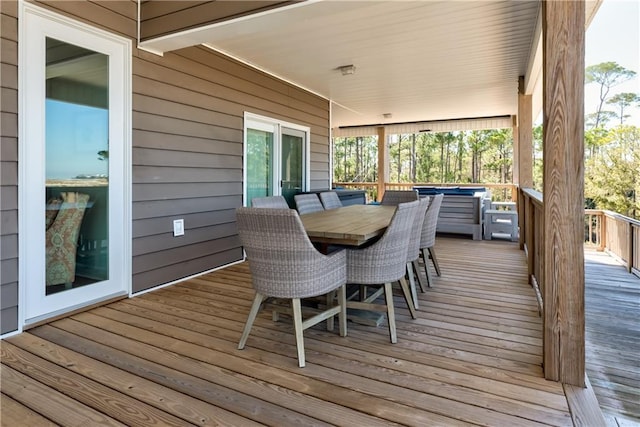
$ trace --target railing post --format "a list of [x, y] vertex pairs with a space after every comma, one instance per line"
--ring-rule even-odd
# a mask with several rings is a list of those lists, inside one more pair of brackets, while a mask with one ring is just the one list
[[629, 221], [628, 226], [628, 252], [627, 257], [628, 255], [627, 269], [629, 273], [632, 273], [633, 268], [634, 254], [634, 240], [633, 223]]

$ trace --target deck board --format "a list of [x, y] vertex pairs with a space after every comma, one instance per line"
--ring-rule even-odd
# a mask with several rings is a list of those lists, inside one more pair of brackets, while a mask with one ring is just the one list
[[[155, 291], [76, 314], [36, 327], [2, 342], [2, 405], [9, 419], [40, 419], [63, 425], [76, 423], [72, 410], [94, 421], [96, 425], [216, 425], [418, 425], [524, 425], [573, 425], [563, 385], [542, 378], [542, 324], [533, 290], [528, 284], [524, 255], [516, 243], [439, 238], [436, 248], [444, 276], [434, 278], [433, 287], [421, 294], [417, 320], [412, 320], [399, 292], [396, 296], [398, 343], [390, 345], [386, 322], [378, 327], [349, 323], [347, 338], [326, 330], [323, 323], [305, 331], [307, 367], [298, 368], [292, 324], [286, 315], [274, 323], [269, 312], [260, 312], [244, 350], [236, 348], [253, 296], [248, 265], [243, 263]], [[626, 399], [635, 397], [630, 389], [638, 372], [617, 367], [609, 379], [594, 375], [593, 389], [617, 376], [626, 379], [613, 389]], [[587, 354], [591, 358], [602, 355], [607, 362], [621, 354], [615, 346]], [[34, 399], [38, 394], [46, 394], [46, 399]], [[625, 400], [616, 400], [618, 406], [626, 405]]]
[[585, 294], [586, 323], [585, 327], [586, 339], [586, 370], [599, 403], [608, 420], [612, 426], [623, 425], [640, 425], [640, 355], [640, 278], [627, 272], [625, 268], [605, 253], [585, 250], [585, 279], [587, 284]]

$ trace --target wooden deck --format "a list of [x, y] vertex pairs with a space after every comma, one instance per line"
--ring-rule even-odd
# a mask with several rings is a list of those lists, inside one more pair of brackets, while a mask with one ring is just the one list
[[640, 426], [640, 279], [629, 273], [611, 257], [601, 252], [585, 251], [586, 267], [586, 290], [585, 294], [586, 314], [586, 363], [587, 373], [600, 405], [610, 426]]
[[188, 425], [338, 425], [361, 426], [392, 425], [438, 426], [463, 425], [512, 426], [545, 425], [564, 426], [573, 424], [562, 385], [542, 379], [541, 321], [532, 288], [527, 284], [525, 260], [516, 243], [439, 238], [436, 246], [443, 274], [426, 293], [420, 295], [419, 319], [411, 320], [401, 297], [397, 296], [398, 344], [389, 344], [387, 326], [373, 327], [349, 323], [348, 337], [325, 331], [321, 325], [305, 331], [307, 367], [298, 369], [291, 323], [285, 318], [274, 324], [269, 313], [260, 313], [244, 351], [236, 348], [253, 296], [247, 264], [241, 264], [144, 295], [103, 306], [28, 330], [1, 342], [2, 425]]

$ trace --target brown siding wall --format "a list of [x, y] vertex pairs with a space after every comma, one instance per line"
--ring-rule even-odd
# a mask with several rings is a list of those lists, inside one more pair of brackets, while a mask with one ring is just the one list
[[18, 181], [18, 91], [17, 67], [18, 61], [18, 35], [17, 2], [2, 0], [0, 4], [0, 146], [0, 335], [16, 330], [18, 326], [18, 209], [17, 189]]
[[[202, 47], [188, 48], [160, 57], [133, 48], [133, 171], [133, 288], [136, 292], [188, 276], [238, 260], [242, 255], [235, 229], [234, 209], [242, 204], [243, 113], [247, 111], [311, 127], [311, 189], [329, 188], [329, 107], [327, 101]], [[17, 8], [14, 2], [2, 1], [2, 200], [1, 204], [2, 222], [2, 332], [15, 330], [17, 323], [17, 87]], [[133, 39], [136, 34], [137, 5], [133, 1], [77, 2], [37, 2], [61, 13]], [[185, 235], [177, 238], [172, 236], [172, 220], [184, 217]]]
[[200, 26], [207, 25], [287, 5], [293, 3], [292, 1], [244, 0], [182, 1], [150, 0], [142, 3], [141, 8], [141, 39], [146, 40]]

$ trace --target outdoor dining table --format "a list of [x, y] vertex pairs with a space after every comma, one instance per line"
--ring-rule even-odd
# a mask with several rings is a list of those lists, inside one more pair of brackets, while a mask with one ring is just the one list
[[355, 246], [360, 246], [382, 235], [390, 223], [396, 208], [395, 206], [375, 205], [362, 205], [358, 204], [327, 210], [320, 211], [299, 216], [311, 241], [324, 244]]
[[[314, 212], [300, 216], [305, 229], [311, 241], [320, 245], [323, 253], [329, 245], [360, 246], [381, 236], [389, 225], [397, 206], [383, 205], [370, 205], [358, 204], [338, 208]], [[347, 308], [347, 318], [356, 323], [372, 326], [380, 326], [384, 319], [384, 315], [379, 312], [357, 309]], [[355, 298], [358, 294], [360, 288], [356, 286], [352, 293], [348, 288], [348, 300]], [[380, 289], [375, 295], [379, 295], [384, 288]]]

